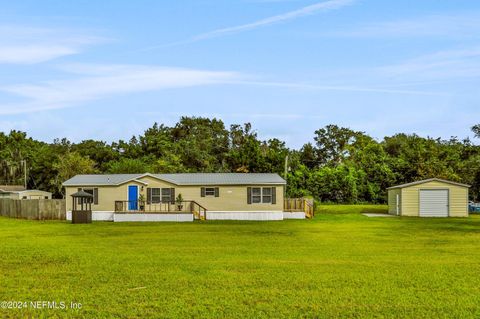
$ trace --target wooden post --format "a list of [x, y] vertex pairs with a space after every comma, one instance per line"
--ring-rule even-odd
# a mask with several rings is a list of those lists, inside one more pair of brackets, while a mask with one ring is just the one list
[[[288, 159], [289, 161], [288, 153], [285, 158], [284, 169], [284, 177], [285, 181], [287, 180], [288, 168]], [[287, 184], [285, 184], [284, 191], [284, 196], [285, 196], [287, 189]]]

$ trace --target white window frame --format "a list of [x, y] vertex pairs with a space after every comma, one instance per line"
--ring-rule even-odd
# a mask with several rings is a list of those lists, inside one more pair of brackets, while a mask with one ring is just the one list
[[205, 187], [205, 197], [215, 197], [215, 187]]
[[[252, 187], [251, 192], [251, 198], [252, 204], [258, 204], [262, 203], [262, 188], [260, 187]], [[258, 190], [258, 194], [254, 194], [256, 190], [257, 192]]]
[[[272, 202], [272, 188], [268, 187], [262, 187], [262, 203], [266, 203], [271, 204]], [[267, 189], [269, 192], [269, 194], [265, 194], [266, 192]], [[268, 200], [265, 199], [267, 198]]]
[[[150, 203], [155, 204], [161, 203], [161, 188], [155, 187], [156, 188], [151, 188], [150, 195]], [[159, 192], [157, 193], [159, 194], [154, 194], [154, 190]]]
[[[161, 202], [164, 203], [172, 202], [172, 198], [170, 197], [172, 197], [171, 188], [161, 188]], [[168, 191], [168, 195], [169, 196], [165, 195], [164, 196], [164, 191]], [[166, 198], [168, 197], [168, 201], [163, 199]]]

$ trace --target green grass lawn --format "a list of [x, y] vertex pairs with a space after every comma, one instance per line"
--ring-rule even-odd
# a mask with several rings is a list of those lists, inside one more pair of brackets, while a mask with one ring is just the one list
[[0, 310], [1, 317], [32, 317], [139, 318], [157, 317], [174, 318], [333, 318], [478, 318], [480, 314], [480, 218], [476, 216], [465, 219], [366, 218], [360, 212], [384, 212], [384, 206], [322, 206], [314, 220], [295, 220], [276, 222], [235, 222], [229, 221], [184, 223], [117, 223], [99, 222], [89, 225], [72, 225], [65, 222], [40, 222], [0, 218], [0, 300], [31, 301], [59, 301], [82, 303], [82, 309], [34, 310]]

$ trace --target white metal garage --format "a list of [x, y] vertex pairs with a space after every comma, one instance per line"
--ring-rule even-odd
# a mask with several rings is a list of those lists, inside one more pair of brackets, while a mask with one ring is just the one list
[[419, 210], [419, 217], [449, 217], [449, 189], [420, 189], [419, 193], [420, 197]]
[[469, 185], [436, 178], [423, 180], [391, 187], [388, 190], [388, 200], [389, 214], [403, 216], [441, 217], [468, 217]]

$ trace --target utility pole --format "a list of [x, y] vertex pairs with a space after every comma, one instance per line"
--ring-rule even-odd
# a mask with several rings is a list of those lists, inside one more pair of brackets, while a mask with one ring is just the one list
[[[287, 180], [288, 168], [288, 153], [285, 158], [284, 171], [284, 177], [285, 181]], [[287, 186], [289, 185], [285, 184], [284, 191], [284, 197], [286, 196], [287, 188]]]
[[24, 186], [26, 190], [27, 188], [27, 165], [26, 160], [22, 160], [21, 163], [23, 163], [24, 169]]

